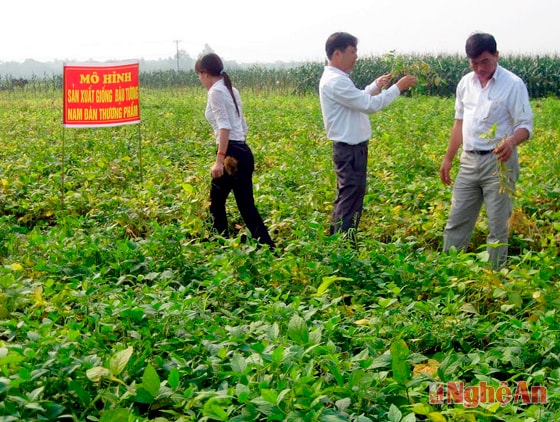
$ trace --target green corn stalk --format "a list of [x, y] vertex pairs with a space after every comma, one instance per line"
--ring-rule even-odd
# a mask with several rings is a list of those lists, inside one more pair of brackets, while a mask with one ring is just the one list
[[[501, 161], [496, 157], [496, 170], [495, 174], [499, 177], [499, 182], [500, 186], [499, 193], [507, 193], [511, 197], [515, 196], [514, 190], [510, 181], [511, 180], [510, 175], [511, 170], [506, 163]], [[488, 143], [493, 145], [495, 148], [505, 141], [506, 137], [500, 138], [496, 138], [497, 124], [496, 122], [488, 131], [480, 136], [483, 139], [488, 139]]]

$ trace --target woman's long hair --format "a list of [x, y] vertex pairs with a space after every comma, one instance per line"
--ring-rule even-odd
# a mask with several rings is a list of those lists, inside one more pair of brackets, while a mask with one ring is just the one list
[[228, 74], [225, 72], [223, 62], [217, 54], [213, 53], [209, 53], [201, 57], [196, 61], [195, 66], [195, 71], [198, 73], [205, 72], [213, 76], [222, 76], [226, 87], [230, 93], [232, 97], [238, 116], [240, 115], [240, 111], [233, 91], [232, 82]]

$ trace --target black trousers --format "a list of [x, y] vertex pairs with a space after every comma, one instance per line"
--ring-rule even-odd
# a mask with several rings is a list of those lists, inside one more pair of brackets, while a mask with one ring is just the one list
[[254, 171], [254, 158], [252, 152], [246, 143], [235, 142], [231, 141], [228, 145], [226, 156], [234, 157], [237, 161], [237, 169], [235, 175], [231, 176], [225, 172], [222, 177], [212, 180], [210, 195], [210, 212], [212, 217], [214, 229], [221, 234], [226, 235], [228, 231], [228, 224], [226, 212], [226, 200], [231, 191], [233, 191], [238, 208], [243, 219], [253, 238], [257, 239], [261, 244], [267, 244], [272, 248], [275, 246], [263, 221], [254, 202], [252, 175]]
[[368, 154], [368, 141], [356, 145], [352, 145], [341, 142], [333, 142], [333, 161], [335, 170], [337, 177], [337, 194], [334, 203], [332, 216], [330, 233], [342, 232], [345, 233], [351, 230], [357, 230], [363, 207], [363, 202], [366, 191], [367, 161]]

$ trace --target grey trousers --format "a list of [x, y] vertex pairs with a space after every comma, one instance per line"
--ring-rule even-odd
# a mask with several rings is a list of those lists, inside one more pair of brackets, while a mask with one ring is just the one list
[[363, 202], [366, 191], [367, 162], [368, 154], [368, 140], [357, 145], [352, 145], [341, 142], [333, 142], [333, 161], [335, 170], [337, 177], [337, 194], [334, 203], [331, 219], [331, 224], [330, 233], [333, 234], [339, 232], [347, 233], [351, 230], [357, 230], [361, 215], [363, 206]]
[[[508, 252], [508, 221], [512, 211], [512, 201], [508, 192], [500, 192], [500, 178], [497, 172], [497, 157], [492, 153], [481, 155], [474, 153], [468, 153], [463, 151], [460, 157], [460, 168], [453, 187], [452, 202], [449, 217], [444, 230], [444, 251], [448, 251], [452, 247], [463, 250], [467, 249], [470, 240], [483, 203], [485, 205], [488, 223], [487, 248], [491, 264], [497, 269], [505, 264]], [[510, 188], [512, 192], [519, 175], [519, 168], [517, 152], [515, 149], [512, 157], [507, 161]]]

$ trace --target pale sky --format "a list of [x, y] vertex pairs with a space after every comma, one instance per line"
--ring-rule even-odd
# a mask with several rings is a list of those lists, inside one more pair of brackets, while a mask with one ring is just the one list
[[358, 51], [359, 56], [383, 54], [393, 50], [399, 53], [437, 54], [441, 53], [464, 54], [464, 41], [474, 31], [490, 32], [496, 37], [500, 54], [560, 54], [560, 0], [476, 0], [457, 2], [450, 0], [399, 0], [395, 1], [357, 0], [162, 0], [145, 2], [140, 0], [103, 0], [87, 1], [65, 0], [13, 0], [2, 3], [0, 27], [0, 62], [34, 59], [38, 61], [64, 60], [69, 61], [92, 61], [173, 58], [178, 47], [195, 59], [207, 44], [224, 59], [245, 63], [266, 63], [278, 61], [321, 61], [325, 59], [324, 46], [327, 36], [336, 31], [349, 32], [359, 38]]

